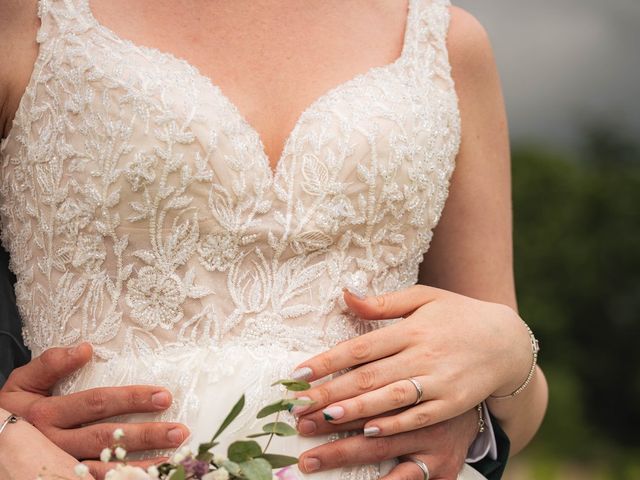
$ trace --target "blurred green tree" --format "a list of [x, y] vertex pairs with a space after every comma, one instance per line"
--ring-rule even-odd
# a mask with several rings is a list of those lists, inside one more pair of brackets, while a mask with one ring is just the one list
[[513, 182], [515, 267], [520, 313], [534, 327], [542, 346], [541, 361], [550, 382], [550, 405], [545, 423], [534, 444], [534, 450], [550, 456], [580, 458], [607, 455], [613, 457], [622, 450], [632, 451], [640, 447], [640, 280], [640, 141], [623, 136], [617, 128], [591, 124], [585, 131], [585, 147], [580, 155], [560, 154], [535, 146], [520, 146], [513, 149]]

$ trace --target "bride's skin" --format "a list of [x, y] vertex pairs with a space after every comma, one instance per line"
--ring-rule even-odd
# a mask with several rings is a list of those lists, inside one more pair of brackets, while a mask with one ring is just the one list
[[[477, 21], [463, 10], [453, 7], [448, 40], [448, 49], [462, 117], [462, 142], [445, 209], [421, 268], [420, 282], [457, 294], [443, 294], [433, 301], [432, 291], [413, 290], [413, 294], [399, 293], [378, 309], [375, 298], [361, 302], [345, 293], [347, 303], [360, 315], [370, 318], [414, 310], [422, 303], [428, 303], [409, 320], [396, 326], [399, 340], [410, 339], [413, 332], [425, 339], [423, 346], [398, 342], [404, 364], [416, 365], [417, 373], [397, 375], [391, 367], [388, 381], [432, 371], [443, 402], [433, 417], [412, 417], [446, 422], [375, 439], [358, 436], [317, 447], [302, 456], [301, 469], [319, 463], [321, 469], [352, 463], [366, 463], [410, 453], [427, 461], [434, 478], [453, 479], [477, 430], [477, 418], [472, 405], [490, 394], [510, 393], [523, 381], [529, 370], [531, 359], [530, 341], [517, 316], [512, 264], [510, 173], [508, 134], [500, 84], [488, 37]], [[302, 110], [326, 90], [373, 66], [392, 63], [400, 53], [406, 10], [390, 0], [279, 2], [271, 0], [204, 1], [146, 0], [91, 0], [94, 16], [122, 37], [175, 54], [188, 60], [218, 84], [260, 134], [270, 159], [279, 158], [284, 141]], [[0, 126], [5, 136], [30, 75], [37, 51], [34, 39], [38, 24], [34, 1], [0, 0], [0, 44], [3, 50], [0, 65]], [[539, 368], [529, 387], [513, 400], [490, 400], [488, 405], [512, 440], [512, 454], [522, 449], [537, 430], [547, 405], [547, 385]], [[414, 463], [404, 462], [389, 477], [420, 480], [423, 474]], [[324, 422], [318, 412], [304, 415], [317, 423], [317, 433], [343, 428], [345, 424]], [[358, 393], [337, 389], [309, 392], [321, 400], [321, 392], [330, 392], [332, 401]], [[433, 364], [422, 351], [431, 347], [439, 349], [432, 358], [452, 360]], [[313, 367], [316, 376], [328, 373], [316, 359], [301, 365]], [[344, 344], [324, 356], [334, 361]], [[392, 426], [379, 422], [385, 436]], [[428, 384], [424, 385], [427, 398], [434, 393]], [[462, 398], [454, 398], [454, 392], [469, 392]], [[375, 357], [378, 348], [373, 344], [370, 354]], [[500, 327], [499, 336], [489, 329]]]

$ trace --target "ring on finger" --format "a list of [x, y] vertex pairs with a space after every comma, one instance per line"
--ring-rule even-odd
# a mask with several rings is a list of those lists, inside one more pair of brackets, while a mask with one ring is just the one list
[[406, 459], [416, 464], [421, 470], [423, 474], [423, 480], [429, 480], [430, 476], [429, 468], [428, 467], [425, 462], [422, 461], [414, 457], [409, 457]]
[[418, 404], [422, 401], [424, 393], [423, 387], [422, 386], [416, 379], [412, 377], [408, 377], [407, 380], [408, 380], [412, 383], [415, 388], [417, 393], [417, 397], [415, 401], [412, 405], [414, 406]]

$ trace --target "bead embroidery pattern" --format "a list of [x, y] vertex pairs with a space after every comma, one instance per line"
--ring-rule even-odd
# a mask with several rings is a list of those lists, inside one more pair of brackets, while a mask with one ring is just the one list
[[[91, 341], [96, 354], [94, 362], [60, 385], [60, 392], [70, 392], [102, 384], [150, 383], [175, 385], [174, 404], [162, 417], [180, 421], [197, 409], [194, 374], [176, 371], [175, 364], [186, 346], [195, 347], [184, 359], [230, 347], [300, 351], [322, 350], [387, 322], [362, 323], [351, 316], [342, 300], [342, 286], [353, 285], [372, 295], [412, 286], [443, 208], [460, 141], [460, 117], [446, 49], [449, 0], [410, 0], [403, 52], [396, 62], [371, 69], [329, 90], [304, 111], [289, 136], [275, 173], [271, 169], [259, 136], [217, 86], [188, 63], [168, 53], [135, 44], [116, 35], [93, 18], [87, 0], [39, 0], [38, 58], [9, 135], [0, 145], [0, 212], [2, 244], [10, 251], [25, 340], [35, 356], [50, 347]], [[357, 479], [376, 473], [365, 468], [344, 471]], [[255, 404], [263, 404], [260, 387], [256, 385]], [[273, 371], [291, 366], [284, 359]], [[164, 360], [173, 351], [173, 364]]]

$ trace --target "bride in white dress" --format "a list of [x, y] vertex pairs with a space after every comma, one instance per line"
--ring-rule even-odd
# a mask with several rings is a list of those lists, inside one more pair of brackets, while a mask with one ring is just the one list
[[[39, 1], [38, 57], [8, 134], [2, 141], [0, 177], [2, 240], [11, 254], [11, 267], [17, 276], [16, 295], [26, 342], [35, 357], [49, 347], [92, 342], [95, 357], [90, 364], [58, 385], [58, 395], [106, 385], [150, 384], [170, 387], [174, 402], [164, 414], [127, 416], [126, 421], [161, 420], [186, 423], [192, 431], [191, 443], [207, 440], [242, 392], [247, 396], [247, 407], [222, 441], [256, 432], [255, 411], [283, 394], [269, 384], [290, 374], [298, 365], [342, 342], [396, 321], [362, 322], [345, 303], [342, 288], [367, 296], [399, 291], [414, 285], [444, 208], [461, 143], [461, 116], [446, 45], [451, 11], [447, 0], [409, 0], [400, 55], [392, 62], [367, 69], [319, 95], [298, 115], [279, 154], [269, 154], [262, 137], [215, 81], [179, 56], [126, 39], [99, 21], [89, 0]], [[314, 478], [372, 479], [389, 472], [398, 460], [315, 472]], [[295, 456], [344, 434], [277, 438], [270, 450]], [[480, 475], [465, 465], [460, 478], [474, 478]]]

